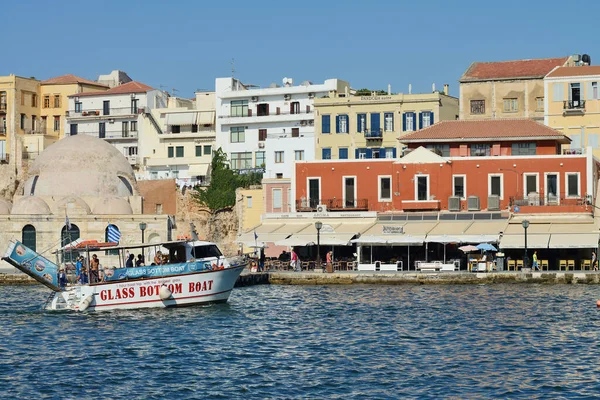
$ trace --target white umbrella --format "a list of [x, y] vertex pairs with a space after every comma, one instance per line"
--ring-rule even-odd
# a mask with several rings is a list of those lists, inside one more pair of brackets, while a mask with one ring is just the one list
[[387, 244], [387, 240], [377, 236], [367, 235], [362, 235], [362, 236], [356, 239], [351, 240], [351, 243], [364, 244]]
[[479, 251], [479, 249], [477, 246], [471, 245], [467, 245], [465, 246], [459, 247], [459, 250], [463, 251], [465, 253], [477, 251]]

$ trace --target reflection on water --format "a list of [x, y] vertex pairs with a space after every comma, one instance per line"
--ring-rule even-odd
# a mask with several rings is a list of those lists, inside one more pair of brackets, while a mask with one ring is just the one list
[[578, 398], [598, 395], [599, 313], [594, 304], [600, 296], [600, 286], [482, 285], [432, 286], [352, 286], [263, 286], [235, 289], [228, 304], [178, 309], [123, 311], [87, 314], [41, 312], [47, 289], [35, 287], [0, 287], [0, 383], [4, 398], [224, 398], [396, 398], [400, 397], [509, 398]]

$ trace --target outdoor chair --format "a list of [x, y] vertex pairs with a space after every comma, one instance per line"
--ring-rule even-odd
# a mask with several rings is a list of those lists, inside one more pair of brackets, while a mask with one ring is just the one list
[[575, 268], [575, 260], [568, 260], [567, 266], [567, 270], [568, 269], [574, 270]]
[[541, 270], [545, 270], [548, 271], [549, 269], [549, 267], [548, 260], [541, 260]]
[[591, 270], [591, 260], [583, 260], [582, 266], [582, 270]]
[[516, 270], [522, 270], [523, 266], [523, 260], [516, 260]]
[[516, 261], [514, 260], [509, 260], [508, 263], [507, 269], [509, 272], [512, 268], [512, 270], [516, 270]]
[[567, 260], [560, 260], [559, 263], [559, 270], [565, 269], [566, 271], [567, 269]]

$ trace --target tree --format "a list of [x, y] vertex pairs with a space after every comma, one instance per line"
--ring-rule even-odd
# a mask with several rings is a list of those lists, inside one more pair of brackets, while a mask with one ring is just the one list
[[382, 90], [378, 90], [374, 91], [373, 90], [366, 88], [362, 88], [364, 89], [360, 89], [355, 92], [355, 96], [371, 96], [374, 92], [374, 94], [379, 96], [382, 95], [387, 95], [387, 91]]

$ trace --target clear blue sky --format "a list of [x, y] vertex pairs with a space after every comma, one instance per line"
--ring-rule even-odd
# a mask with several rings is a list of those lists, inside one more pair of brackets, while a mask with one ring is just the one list
[[155, 87], [176, 88], [179, 96], [191, 97], [197, 88], [213, 90], [215, 77], [231, 76], [231, 59], [235, 58], [235, 75], [244, 82], [266, 86], [272, 82], [281, 83], [282, 77], [293, 77], [297, 84], [306, 79], [317, 83], [329, 78], [347, 79], [354, 88], [386, 89], [389, 82], [394, 92], [407, 92], [408, 84], [413, 83], [413, 93], [429, 91], [434, 81], [440, 90], [445, 82], [450, 84], [451, 94], [458, 96], [457, 81], [472, 61], [486, 61], [565, 56], [575, 53], [591, 54], [593, 64], [600, 63], [597, 22], [600, 15], [600, 1], [596, 0], [503, 0], [491, 6], [487, 0], [448, 0], [296, 1], [217, 1], [205, 0], [137, 1], [133, 0], [77, 1], [18, 0], [2, 2], [0, 76], [11, 73], [43, 79], [69, 73], [92, 79], [116, 69], [124, 70], [134, 79]]

